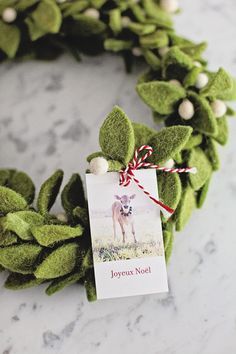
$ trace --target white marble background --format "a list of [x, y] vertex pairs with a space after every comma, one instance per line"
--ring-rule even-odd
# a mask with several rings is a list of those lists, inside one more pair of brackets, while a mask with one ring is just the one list
[[[197, 211], [184, 231], [176, 235], [175, 248], [168, 270], [171, 292], [166, 296], [157, 295], [110, 300], [88, 303], [83, 290], [76, 285], [52, 297], [44, 295], [44, 286], [16, 293], [8, 291], [2, 285], [6, 275], [0, 274], [0, 354], [42, 354], [50, 353], [65, 354], [118, 353], [155, 354], [236, 354], [236, 236], [235, 200], [236, 196], [236, 123], [233, 118], [230, 122], [231, 132], [228, 148], [220, 150], [223, 168], [214, 177], [207, 203], [202, 211]], [[64, 168], [67, 178], [75, 171], [84, 172], [86, 155], [96, 150], [99, 125], [115, 103], [121, 105], [132, 119], [152, 124], [149, 111], [138, 98], [134, 89], [137, 73], [127, 76], [124, 72], [121, 60], [107, 55], [101, 58], [87, 59], [81, 64], [77, 64], [73, 59], [66, 57], [51, 63], [32, 62], [17, 64], [8, 63], [0, 65], [0, 156], [1, 166], [17, 167], [28, 172], [38, 185], [57, 168]], [[202, 0], [194, 1], [182, 0], [183, 13], [176, 18], [177, 27], [180, 32], [198, 41], [207, 39], [209, 43], [207, 54], [214, 70], [221, 64], [236, 76], [236, 25], [235, 20], [236, 0]]]

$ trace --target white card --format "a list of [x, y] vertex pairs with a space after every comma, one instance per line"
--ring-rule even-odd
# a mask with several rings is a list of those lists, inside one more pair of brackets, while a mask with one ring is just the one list
[[[97, 298], [100, 299], [157, 293], [162, 292], [168, 292], [168, 285], [162, 231], [160, 213], [159, 207], [143, 193], [133, 181], [126, 187], [119, 186], [119, 173], [113, 172], [109, 172], [104, 175], [98, 176], [91, 174], [86, 174], [87, 191], [94, 266]], [[148, 169], [135, 171], [135, 175], [150, 194], [158, 199], [157, 179], [155, 170]]]

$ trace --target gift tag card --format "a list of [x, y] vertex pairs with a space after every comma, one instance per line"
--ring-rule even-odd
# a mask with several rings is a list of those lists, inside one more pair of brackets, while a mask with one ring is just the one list
[[[92, 174], [86, 174], [87, 191], [93, 255], [97, 298], [100, 299], [138, 295], [155, 293], [168, 291], [167, 276], [162, 231], [160, 214], [160, 210], [156, 204], [151, 201], [135, 183], [131, 182], [129, 186], [125, 187], [119, 185], [119, 173], [114, 172], [110, 172], [100, 176]], [[147, 169], [135, 171], [135, 175], [150, 193], [158, 199], [157, 179], [155, 170]]]

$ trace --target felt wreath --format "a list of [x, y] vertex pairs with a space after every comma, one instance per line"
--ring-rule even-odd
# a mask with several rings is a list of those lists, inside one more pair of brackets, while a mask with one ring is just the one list
[[[105, 120], [101, 128], [99, 139], [101, 150], [92, 154], [87, 158], [92, 172], [119, 171], [126, 166], [133, 157], [135, 149], [145, 144], [150, 145], [154, 150], [149, 162], [170, 167], [196, 166], [198, 174], [181, 175], [158, 172], [159, 199], [176, 211], [170, 219], [162, 219], [166, 260], [170, 258], [173, 242], [173, 232], [182, 230], [195, 208], [200, 208], [204, 203], [212, 174], [219, 168], [219, 158], [217, 152], [217, 144], [225, 145], [228, 138], [227, 116], [235, 115], [233, 111], [224, 101], [236, 100], [236, 83], [223, 68], [211, 73], [202, 55], [207, 43], [196, 44], [174, 32], [171, 15], [179, 10], [177, 0], [144, 0], [140, 1], [122, 0], [40, 0], [1, 0], [0, 5], [0, 61], [10, 58], [22, 58], [53, 59], [67, 50], [79, 61], [81, 53], [90, 54], [97, 54], [105, 50], [120, 53], [124, 58], [127, 70], [131, 70], [133, 61], [138, 59], [146, 61], [148, 71], [138, 79], [137, 90], [140, 97], [152, 110], [154, 119], [157, 123], [161, 123], [166, 126], [158, 131], [131, 121], [119, 107], [115, 107]], [[77, 282], [85, 285], [89, 300], [96, 300], [87, 207], [82, 181], [76, 172], [62, 190], [61, 199], [65, 214], [53, 215], [50, 211], [59, 193], [64, 171], [58, 170], [42, 184], [35, 203], [35, 187], [31, 179], [27, 174], [11, 169], [0, 169], [0, 269], [10, 271], [5, 285], [8, 289], [21, 289], [48, 282], [46, 292], [49, 296], [69, 285]]]

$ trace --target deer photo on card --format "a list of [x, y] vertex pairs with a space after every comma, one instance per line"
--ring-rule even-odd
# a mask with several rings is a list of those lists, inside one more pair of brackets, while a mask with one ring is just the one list
[[[160, 215], [158, 207], [153, 203], [133, 184], [127, 187], [120, 186], [117, 181], [118, 173], [108, 173], [98, 177], [91, 174], [87, 174], [87, 178], [90, 222], [92, 239], [93, 254], [95, 262], [105, 262], [109, 261], [130, 259], [158, 255], [163, 255], [164, 251], [163, 247]], [[144, 184], [149, 184], [148, 179]], [[147, 177], [149, 173], [144, 171]]]

